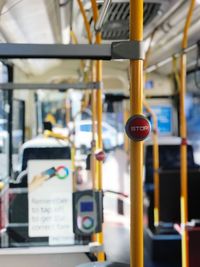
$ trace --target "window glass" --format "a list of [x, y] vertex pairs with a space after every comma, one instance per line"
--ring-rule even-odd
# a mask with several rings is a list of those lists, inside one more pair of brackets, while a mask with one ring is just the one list
[[200, 130], [200, 115], [199, 117], [200, 111], [200, 97], [198, 94], [192, 93], [188, 93], [186, 96], [185, 104], [185, 108], [187, 123], [187, 131], [188, 137], [190, 141], [193, 145], [194, 149], [194, 154], [196, 163], [200, 164], [200, 144], [199, 140]]
[[36, 102], [35, 103], [37, 118], [37, 126], [36, 124], [37, 129], [37, 133], [40, 134], [43, 132], [43, 122], [45, 121], [49, 121], [55, 128], [59, 129], [66, 128], [67, 123], [70, 121], [71, 116], [71, 112], [70, 105], [66, 100], [63, 94], [55, 92], [54, 91], [55, 100], [50, 99], [49, 101], [48, 96], [44, 92], [42, 93], [46, 96], [46, 100], [44, 96], [42, 97], [36, 93], [35, 98]]
[[187, 74], [187, 91], [190, 92], [199, 92], [200, 84], [200, 70], [195, 70], [197, 71], [193, 71]]
[[43, 121], [45, 120], [49, 120], [47, 119], [50, 118], [52, 123], [58, 125], [56, 126], [65, 127], [66, 125], [66, 111], [65, 102], [64, 100], [62, 101], [55, 101], [43, 102], [42, 105], [42, 117]]
[[0, 173], [0, 177], [4, 179], [7, 174], [7, 161], [8, 139], [8, 132], [7, 115], [8, 115], [7, 112], [6, 107], [7, 109], [7, 103], [5, 94], [1, 91], [0, 92], [0, 160], [1, 164]]
[[[8, 98], [7, 92], [5, 91], [0, 90], [0, 160], [1, 164], [0, 173], [0, 179], [4, 179], [8, 174], [8, 139], [8, 115], [9, 111]], [[4, 64], [0, 63], [0, 83], [7, 82], [7, 75], [6, 68], [2, 65]]]
[[12, 133], [12, 151], [13, 169], [15, 170], [17, 169], [18, 161], [18, 154], [21, 147], [24, 141], [24, 114], [25, 116], [24, 109], [24, 102], [20, 100], [14, 99], [13, 102], [13, 114]]
[[[105, 125], [107, 126], [108, 123], [108, 127], [105, 127], [103, 125], [103, 133], [110, 134], [108, 135], [112, 136], [112, 141], [110, 141], [111, 145], [110, 144], [110, 149], [111, 149], [118, 146], [121, 147], [124, 143], [124, 121], [123, 106], [121, 101], [114, 102], [110, 101], [112, 102], [107, 101], [110, 99], [107, 99], [104, 105], [103, 121], [107, 124]], [[113, 96], [114, 98], [116, 97], [114, 96]]]
[[85, 125], [80, 125], [80, 131], [87, 132], [91, 132], [92, 130], [91, 124], [83, 124]]
[[102, 128], [103, 132], [107, 132], [108, 130], [105, 126]]

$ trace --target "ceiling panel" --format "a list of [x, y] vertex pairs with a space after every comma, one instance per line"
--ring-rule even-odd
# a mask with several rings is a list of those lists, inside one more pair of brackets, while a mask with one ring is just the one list
[[[61, 36], [60, 17], [58, 1], [50, 0], [17, 0], [8, 0], [4, 5], [1, 12], [1, 16], [0, 31], [2, 36], [1, 41], [5, 42], [20, 43], [56, 43], [61, 42]], [[36, 60], [30, 60], [23, 62], [18, 60], [13, 61], [27, 73], [31, 73], [36, 75], [42, 72], [46, 71], [50, 68], [58, 64], [58, 61]]]
[[[103, 40], [120, 40], [129, 39], [129, 1], [125, 0], [113, 0], [111, 4], [105, 17], [104, 23], [102, 27], [102, 36]], [[144, 3], [144, 24], [145, 28], [150, 25], [157, 20], [160, 20], [162, 15], [170, 10], [176, 2], [176, 0], [145, 0]], [[92, 14], [91, 8], [88, 8], [88, 15], [91, 25], [91, 29], [94, 29], [93, 15]], [[98, 0], [98, 7], [101, 11], [102, 4], [102, 0]]]

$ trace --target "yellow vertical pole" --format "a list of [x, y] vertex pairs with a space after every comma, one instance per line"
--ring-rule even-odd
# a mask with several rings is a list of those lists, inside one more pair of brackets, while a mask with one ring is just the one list
[[[154, 172], [153, 172], [154, 192], [154, 226], [158, 226], [159, 225], [160, 217], [160, 197], [159, 178], [159, 154], [158, 135], [158, 126], [157, 117], [156, 115], [151, 108], [146, 100], [144, 99], [143, 103], [147, 111], [151, 114], [153, 123], [153, 168]], [[144, 65], [144, 69], [146, 69], [148, 64], [148, 60], [151, 52], [153, 39], [157, 29], [155, 29], [152, 34], [148, 50], [147, 51], [145, 57]], [[144, 84], [146, 79], [146, 75], [144, 73]]]
[[179, 73], [177, 69], [177, 59], [174, 55], [173, 57], [172, 64], [174, 74], [175, 80], [177, 84], [178, 92], [180, 88], [180, 77]]
[[[130, 182], [131, 180], [130, 189], [131, 208], [130, 239], [130, 257], [131, 267], [144, 267], [143, 230], [143, 142], [130, 141]], [[143, 91], [143, 60], [130, 60], [130, 78], [131, 82], [130, 87], [130, 107], [131, 115], [140, 114], [142, 113]], [[143, 41], [143, 0], [130, 0], [130, 41]]]
[[[91, 162], [91, 169], [93, 185], [93, 189], [96, 189], [96, 172], [97, 174], [96, 165], [95, 153], [96, 149], [96, 90], [94, 91], [93, 89], [91, 98], [92, 97], [91, 101], [92, 107], [92, 145]], [[93, 61], [92, 68], [92, 80], [95, 81], [95, 70], [94, 68], [95, 66]]]
[[[95, 157], [96, 145], [96, 116], [97, 112], [96, 99], [97, 94], [96, 90], [92, 90], [91, 94], [91, 98], [92, 114], [92, 135], [91, 154], [91, 158], [90, 162], [91, 164], [92, 184], [92, 188], [96, 191], [98, 179], [97, 181], [98, 162], [97, 162]], [[92, 34], [90, 29], [90, 25], [85, 11], [84, 8], [83, 4], [81, 0], [77, 0], [79, 5], [80, 10], [83, 17], [85, 27], [89, 43], [92, 43]], [[92, 80], [95, 81], [96, 81], [96, 75], [95, 66], [96, 66], [93, 61], [92, 66]], [[104, 257], [102, 253], [101, 252], [99, 257], [103, 258]], [[94, 235], [94, 240], [96, 240], [96, 235]]]
[[[96, 102], [95, 104], [96, 96], [96, 91], [92, 90], [91, 94], [91, 98], [92, 114], [92, 134], [91, 161], [91, 168], [92, 178], [93, 188], [96, 188], [95, 178], [96, 176], [96, 162], [95, 158], [96, 142], [95, 143], [96, 135], [96, 124], [95, 126], [96, 120]], [[83, 19], [85, 28], [86, 31], [89, 44], [93, 43], [92, 42], [92, 33], [90, 29], [90, 25], [84, 8], [82, 0], [77, 0]], [[92, 80], [95, 81], [95, 74], [94, 67], [94, 63], [92, 63]]]
[[[97, 144], [97, 148], [99, 149], [103, 149], [102, 132], [102, 91], [103, 90], [99, 89], [97, 91], [97, 137], [98, 135]], [[98, 177], [97, 188], [98, 190], [102, 190], [102, 161], [99, 161], [98, 164]], [[99, 82], [99, 84], [102, 80], [102, 61], [97, 61], [97, 82]]]
[[66, 127], [67, 129], [70, 121], [71, 114], [70, 113], [70, 107], [71, 109], [70, 104], [70, 100], [66, 99], [65, 107], [66, 109], [66, 119], [65, 117], [66, 121]]
[[4, 187], [6, 185], [2, 182], [0, 182], [0, 192]]
[[187, 163], [187, 131], [185, 111], [185, 102], [186, 80], [186, 70], [187, 72], [186, 65], [187, 57], [185, 51], [188, 45], [188, 33], [195, 4], [195, 0], [191, 0], [191, 1], [185, 25], [182, 43], [182, 50], [180, 66], [180, 123], [180, 135], [182, 140], [180, 150], [181, 155], [180, 159], [181, 163], [180, 165], [181, 185], [181, 196], [180, 200], [181, 210], [181, 215], [182, 237], [182, 267], [189, 267], [189, 250], [187, 236], [186, 224], [188, 221], [188, 190], [187, 192], [188, 187], [187, 182], [188, 184]]
[[[102, 135], [102, 90], [98, 88], [97, 93], [97, 98], [96, 96], [97, 102], [97, 137], [98, 135], [97, 142], [97, 146], [98, 150], [103, 148]], [[97, 178], [96, 189], [100, 191], [102, 190], [102, 162], [99, 161], [97, 164], [97, 170], [98, 174]], [[102, 62], [103, 61], [99, 60], [96, 63], [96, 82], [102, 83]], [[93, 13], [93, 17], [94, 23], [96, 23], [99, 15], [96, 0], [91, 0], [92, 7]], [[103, 232], [100, 233], [97, 233], [96, 237], [98, 242], [103, 245]], [[98, 253], [98, 261], [103, 261], [105, 260], [105, 256], [103, 251], [102, 251]], [[102, 39], [101, 38], [101, 34], [99, 31], [96, 35], [96, 44], [101, 44]]]
[[160, 198], [159, 179], [159, 153], [158, 136], [158, 132], [157, 117], [156, 115], [150, 107], [148, 103], [144, 100], [143, 102], [144, 106], [149, 113], [151, 114], [153, 122], [153, 166], [154, 174], [153, 172], [154, 188], [154, 225], [157, 226], [159, 225], [160, 218], [160, 203], [159, 198]]
[[[96, 90], [92, 90], [91, 95], [91, 101], [92, 119], [92, 135], [91, 154], [91, 162], [90, 160], [91, 165], [92, 183], [92, 188], [95, 189], [96, 189], [96, 161], [95, 157], [96, 143]], [[85, 28], [86, 31], [89, 44], [93, 43], [92, 42], [92, 33], [90, 29], [90, 25], [84, 8], [83, 3], [81, 0], [77, 0], [83, 19]], [[92, 66], [92, 80], [94, 81], [96, 80], [95, 73], [95, 65], [93, 61]]]
[[155, 126], [154, 125], [153, 136], [153, 142], [154, 146], [153, 153], [153, 160], [154, 178], [154, 225], [157, 226], [159, 225], [160, 217], [160, 197], [159, 178], [159, 153], [158, 138], [157, 119], [158, 118], [154, 118], [153, 122]]
[[80, 10], [81, 13], [84, 21], [85, 28], [87, 35], [89, 43], [92, 43], [92, 34], [90, 30], [90, 25], [86, 15], [86, 12], [85, 12], [82, 0], [77, 0]]

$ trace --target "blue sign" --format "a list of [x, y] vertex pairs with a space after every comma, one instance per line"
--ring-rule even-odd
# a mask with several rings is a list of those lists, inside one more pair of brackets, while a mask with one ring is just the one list
[[[151, 106], [152, 109], [155, 113], [157, 117], [158, 123], [158, 132], [161, 134], [171, 134], [172, 132], [172, 116], [173, 110], [171, 106]], [[151, 122], [152, 124], [152, 120], [151, 118]]]
[[191, 94], [187, 94], [185, 104], [185, 109], [187, 121], [187, 129], [188, 135], [190, 139], [195, 139], [195, 140], [199, 139], [200, 129], [200, 115], [199, 117], [200, 111], [200, 99], [199, 97], [195, 97]]
[[154, 88], [154, 84], [153, 80], [150, 80], [146, 81], [145, 85], [145, 89], [150, 90]]

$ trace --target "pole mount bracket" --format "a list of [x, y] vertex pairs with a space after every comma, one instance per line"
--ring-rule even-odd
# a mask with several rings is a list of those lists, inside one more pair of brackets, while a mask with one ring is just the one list
[[144, 42], [142, 41], [124, 41], [120, 42], [113, 42], [111, 46], [111, 49], [112, 59], [120, 59], [137, 60], [144, 60], [145, 56], [144, 46]]
[[93, 84], [93, 88], [90, 89], [94, 89], [98, 90], [103, 88], [103, 82], [94, 82], [90, 84]]

